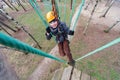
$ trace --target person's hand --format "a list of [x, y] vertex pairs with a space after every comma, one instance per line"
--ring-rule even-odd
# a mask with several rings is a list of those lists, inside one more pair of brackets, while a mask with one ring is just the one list
[[52, 36], [51, 34], [46, 32], [45, 34], [48, 41], [49, 40], [50, 40]]
[[51, 34], [47, 32], [46, 31], [45, 35], [48, 36]]
[[46, 28], [47, 33], [50, 33], [51, 31], [49, 27]]
[[69, 35], [74, 35], [74, 31], [70, 30]]

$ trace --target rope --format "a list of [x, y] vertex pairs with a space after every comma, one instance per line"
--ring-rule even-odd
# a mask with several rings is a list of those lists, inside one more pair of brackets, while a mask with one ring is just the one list
[[48, 24], [46, 20], [42, 15], [42, 13], [36, 1], [37, 0], [29, 0], [29, 1], [31, 5], [34, 9], [38, 15], [39, 17], [42, 21], [44, 23], [45, 27], [48, 27]]
[[83, 56], [77, 59], [76, 60], [76, 61], [80, 61], [82, 59], [94, 54], [102, 50], [104, 50], [104, 49], [114, 45], [120, 42], [120, 38], [118, 38], [109, 43], [99, 48], [98, 48], [95, 50], [91, 52], [90, 52]]
[[75, 10], [75, 6], [76, 0], [73, 1], [72, 10], [70, 16], [70, 20], [69, 27], [72, 21], [72, 17]]
[[82, 3], [80, 5], [79, 10], [78, 8], [79, 11], [76, 18], [74, 23], [73, 25], [73, 29], [74, 31], [77, 26], [76, 25], [80, 15], [81, 15], [82, 9], [85, 3], [85, 0], [82, 0]]
[[73, 25], [72, 26], [73, 29], [71, 30], [75, 30], [76, 26], [78, 20], [80, 15], [81, 15], [81, 12], [85, 2], [85, 0], [82, 0], [82, 2], [79, 7], [78, 10], [79, 10], [77, 16]]
[[110, 31], [110, 30], [120, 22], [120, 20], [117, 21], [111, 26], [106, 30], [103, 31], [107, 33]]
[[65, 63], [67, 62], [59, 58], [55, 57], [51, 55], [36, 48], [32, 47], [29, 45], [18, 40], [14, 38], [4, 34], [1, 32], [0, 33], [0, 44], [13, 48], [23, 52], [26, 52], [40, 55], [41, 56], [47, 57], [60, 62]]

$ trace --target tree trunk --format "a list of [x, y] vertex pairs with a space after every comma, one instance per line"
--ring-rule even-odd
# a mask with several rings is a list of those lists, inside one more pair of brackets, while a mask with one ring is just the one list
[[12, 7], [4, 0], [3, 1], [9, 8], [13, 10], [13, 7]]
[[[19, 79], [15, 72], [10, 65], [7, 60], [4, 54], [0, 52], [0, 80], [19, 80]], [[1, 51], [1, 50], [0, 49], [0, 51]]]
[[[10, 20], [13, 21], [17, 26], [18, 22], [16, 21], [15, 21], [13, 17], [9, 16], [9, 14], [3, 10], [1, 8], [0, 11], [1, 15], [5, 17], [6, 18], [8, 19], [6, 20]], [[18, 31], [20, 28], [16, 26], [15, 27]]]
[[94, 2], [91, 0], [89, 0], [88, 3], [87, 3], [85, 8], [83, 9], [87, 10], [89, 5], [91, 5], [89, 4]]
[[72, 11], [73, 0], [71, 0], [71, 4], [70, 8]]
[[22, 26], [22, 29], [33, 39], [39, 48], [40, 50], [42, 48], [34, 37]]
[[20, 0], [24, 3], [26, 3], [26, 1], [24, 0]]
[[25, 29], [21, 24], [20, 25], [18, 21], [17, 21], [12, 17], [8, 15], [9, 14], [1, 10], [0, 11], [4, 14], [6, 14], [4, 16], [9, 20], [16, 24], [17, 26], [16, 25], [17, 30], [20, 30], [20, 26], [33, 40], [34, 42], [35, 40], [35, 42], [40, 49], [42, 48], [34, 37], [26, 30]]
[[7, 1], [11, 4], [11, 5], [16, 11], [20, 11], [10, 2], [10, 0]]
[[113, 0], [107, 0], [105, 6], [109, 6], [112, 1]]
[[83, 32], [84, 35], [86, 35], [86, 32], [90, 22], [92, 18], [94, 12], [98, 4], [98, 0], [96, 0], [96, 3], [91, 13], [91, 15], [89, 19], [85, 28]]
[[109, 33], [110, 30], [116, 25], [120, 22], [120, 20], [118, 21], [117, 21], [110, 27], [106, 30], [104, 30], [105, 33]]
[[1, 24], [0, 27], [0, 28], [5, 31], [8, 35], [12, 36], [4, 27], [3, 28]]
[[23, 11], [27, 11], [24, 6], [23, 6], [19, 0], [17, 0], [17, 3], [25, 10]]
[[105, 17], [109, 10], [112, 6], [114, 4], [115, 0], [112, 0], [112, 1], [108, 8], [103, 15], [99, 16], [101, 17]]
[[0, 24], [6, 27], [12, 31], [15, 32], [17, 31], [11, 28], [11, 27], [4, 23], [5, 22], [0, 21]]

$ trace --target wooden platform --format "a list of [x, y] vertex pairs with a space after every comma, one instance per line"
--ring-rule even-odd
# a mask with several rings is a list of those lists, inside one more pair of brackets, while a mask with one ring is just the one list
[[[69, 66], [67, 68], [63, 69], [63, 68], [59, 69], [57, 71], [55, 71], [55, 73], [53, 77], [52, 80], [95, 80], [95, 79], [91, 78], [91, 76], [89, 76], [88, 74], [86, 74], [74, 68], [74, 69], [71, 66]], [[72, 73], [71, 71], [73, 71]], [[73, 70], [72, 70], [73, 69]]]

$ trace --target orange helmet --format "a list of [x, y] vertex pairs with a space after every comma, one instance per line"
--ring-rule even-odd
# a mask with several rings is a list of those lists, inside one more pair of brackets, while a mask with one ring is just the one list
[[49, 11], [46, 15], [46, 18], [48, 22], [50, 22], [55, 19], [55, 16], [53, 11]]

